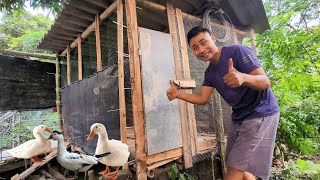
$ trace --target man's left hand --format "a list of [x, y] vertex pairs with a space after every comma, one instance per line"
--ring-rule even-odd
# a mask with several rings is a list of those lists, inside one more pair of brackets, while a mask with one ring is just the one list
[[240, 72], [238, 72], [233, 66], [233, 62], [231, 57], [228, 61], [228, 73], [223, 77], [224, 81], [229, 87], [234, 88], [240, 87], [243, 84], [244, 80], [244, 74]]

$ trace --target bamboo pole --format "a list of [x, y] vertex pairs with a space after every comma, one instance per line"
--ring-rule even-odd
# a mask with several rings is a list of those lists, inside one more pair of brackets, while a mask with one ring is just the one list
[[[119, 99], [120, 119], [120, 127], [121, 141], [126, 144], [127, 144], [126, 122], [126, 111], [124, 81], [124, 55], [123, 57], [124, 50], [123, 29], [123, 4], [122, 0], [116, 0], [118, 1], [117, 8], [117, 23], [118, 21], [117, 28], [117, 32], [118, 54], [118, 75], [119, 95]], [[128, 163], [126, 163], [123, 167], [123, 169], [128, 169]]]
[[[169, 30], [172, 37], [173, 49], [175, 65], [176, 73], [176, 78], [179, 80], [183, 79], [182, 78], [182, 74], [181, 65], [179, 61], [181, 59], [180, 56], [179, 47], [176, 24], [177, 24], [175, 15], [175, 11], [173, 7], [173, 3], [172, 0], [167, 0], [166, 3], [167, 9], [167, 13], [169, 26]], [[184, 162], [184, 166], [185, 168], [189, 168], [193, 166], [192, 159], [192, 153], [191, 142], [187, 132], [188, 127], [187, 122], [186, 106], [186, 102], [179, 100], [179, 109], [181, 125], [182, 138], [184, 154], [183, 156]]]
[[60, 130], [63, 131], [63, 124], [64, 124], [61, 113], [62, 112], [61, 109], [61, 104], [60, 87], [60, 76], [61, 78], [60, 71], [60, 58], [57, 54], [56, 56], [56, 72], [55, 76], [56, 84], [56, 105], [58, 116], [59, 121], [60, 125]]
[[97, 71], [101, 71], [102, 69], [102, 65], [101, 52], [100, 37], [100, 20], [98, 15], [96, 15], [95, 20], [95, 28], [96, 44], [96, 48], [97, 64]]
[[82, 71], [82, 53], [81, 42], [82, 44], [81, 40], [81, 36], [79, 34], [77, 39], [78, 55], [78, 80], [82, 80], [82, 74], [83, 76]]
[[223, 176], [225, 176], [227, 170], [226, 166], [225, 155], [225, 146], [224, 129], [223, 118], [221, 102], [221, 98], [217, 91], [215, 90], [213, 94], [214, 94], [214, 102], [211, 104], [214, 104], [214, 109], [216, 113], [214, 113], [215, 125], [216, 136], [217, 138], [219, 149], [220, 147], [221, 163], [223, 172]]
[[68, 44], [67, 51], [67, 84], [70, 85], [71, 83], [71, 67], [70, 52], [70, 47]]
[[128, 42], [130, 61], [130, 74], [131, 82], [132, 104], [132, 108], [134, 125], [135, 139], [135, 149], [136, 157], [135, 157], [137, 168], [136, 173], [137, 179], [142, 180], [147, 180], [146, 152], [145, 145], [145, 129], [144, 125], [145, 123], [143, 102], [142, 95], [141, 69], [139, 51], [138, 28], [137, 21], [136, 4], [136, 0], [125, 0], [126, 15], [128, 38]]

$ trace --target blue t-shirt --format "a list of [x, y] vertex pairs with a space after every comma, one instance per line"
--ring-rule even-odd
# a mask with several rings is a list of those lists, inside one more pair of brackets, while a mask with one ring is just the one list
[[261, 67], [259, 60], [251, 49], [245, 46], [241, 45], [233, 45], [231, 46], [223, 47], [221, 53], [219, 61], [215, 64], [211, 62], [205, 72], [205, 74], [203, 86], [209, 86], [215, 88], [224, 99], [232, 108], [233, 111], [232, 116], [233, 121], [241, 121], [254, 118], [268, 116], [274, 114], [278, 112], [278, 106], [274, 96], [271, 89], [269, 88], [265, 90], [256, 90], [249, 87], [243, 85], [237, 88], [231, 88], [224, 82], [223, 78], [228, 72], [228, 61], [231, 57], [233, 61], [233, 66], [237, 71], [248, 74], [257, 68]]

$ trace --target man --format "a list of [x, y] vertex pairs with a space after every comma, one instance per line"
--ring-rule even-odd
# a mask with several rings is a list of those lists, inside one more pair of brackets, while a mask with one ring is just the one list
[[224, 99], [232, 108], [232, 121], [229, 130], [226, 152], [227, 170], [225, 180], [254, 180], [256, 176], [263, 179], [268, 179], [272, 161], [277, 128], [279, 120], [279, 110], [274, 96], [270, 88], [270, 82], [261, 66], [259, 61], [251, 49], [245, 46], [239, 45], [235, 45], [219, 48], [215, 44], [216, 40], [214, 36], [208, 29], [198, 26], [191, 29], [188, 33], [187, 37], [188, 43], [194, 54], [198, 59], [206, 62], [210, 62], [208, 67], [205, 72], [204, 81], [199, 94], [188, 94], [178, 90], [170, 80], [171, 87], [167, 90], [167, 96], [170, 101], [177, 98], [186, 101], [190, 103], [202, 105], [207, 103], [215, 88]]

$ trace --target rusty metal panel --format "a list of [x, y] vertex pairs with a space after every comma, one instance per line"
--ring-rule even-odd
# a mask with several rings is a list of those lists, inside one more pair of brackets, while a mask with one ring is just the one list
[[154, 154], [177, 148], [182, 146], [182, 137], [178, 101], [176, 100], [170, 102], [167, 98], [166, 91], [169, 87], [169, 80], [176, 79], [172, 42], [171, 36], [168, 34], [139, 27], [140, 37], [141, 64], [143, 97], [145, 112], [146, 129], [147, 137], [147, 145], [148, 155]]

